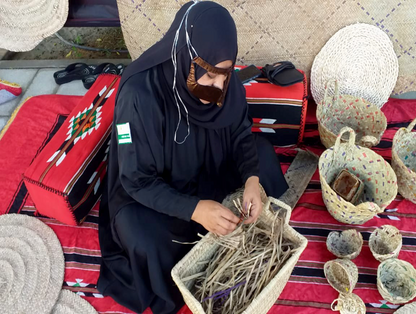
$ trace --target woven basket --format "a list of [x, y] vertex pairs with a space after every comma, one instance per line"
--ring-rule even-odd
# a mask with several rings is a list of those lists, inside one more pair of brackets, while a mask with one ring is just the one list
[[416, 119], [406, 128], [400, 128], [396, 133], [393, 140], [392, 155], [392, 166], [398, 178], [398, 189], [400, 194], [405, 198], [414, 203], [416, 203], [416, 132], [412, 132], [412, 131], [416, 124]]
[[[212, 242], [215, 236], [209, 232], [204, 238], [199, 241], [184, 258], [175, 265], [171, 273], [174, 281], [182, 294], [185, 302], [193, 314], [206, 314], [200, 302], [193, 296], [192, 291], [196, 280], [190, 280], [185, 283], [181, 279], [201, 272], [207, 266], [197, 262], [202, 261], [208, 261], [219, 247], [219, 244]], [[284, 237], [297, 245], [298, 249], [288, 260], [284, 266], [256, 298], [252, 302], [242, 314], [266, 314], [276, 301], [286, 284], [299, 257], [307, 245], [307, 239], [301, 235], [286, 223], [283, 232]], [[264, 208], [259, 218], [259, 223], [265, 228], [270, 228], [275, 216], [268, 208]], [[232, 200], [242, 196], [242, 192], [238, 191], [237, 193], [227, 197], [223, 203], [224, 206], [232, 204]], [[265, 207], [272, 202], [277, 202], [271, 198], [264, 199], [264, 193], [261, 198], [265, 203]], [[285, 209], [291, 210], [286, 204]], [[287, 220], [289, 215], [285, 215]]]
[[377, 271], [377, 287], [379, 292], [384, 299], [394, 304], [403, 304], [408, 302], [416, 296], [416, 271], [412, 265], [405, 261], [394, 258], [392, 259], [388, 259], [380, 264]]
[[[355, 133], [351, 128], [345, 127], [341, 131], [337, 138], [335, 146], [323, 152], [319, 160], [319, 169], [323, 200], [330, 214], [338, 221], [349, 224], [362, 224], [373, 218], [376, 214], [380, 213], [393, 201], [397, 194], [397, 187], [396, 176], [390, 165], [379, 155], [367, 148], [360, 147], [355, 145]], [[333, 191], [330, 185], [342, 169], [346, 169], [362, 180], [365, 185], [364, 192], [361, 200], [358, 201], [358, 206], [344, 200]], [[350, 135], [348, 143], [341, 143], [341, 136], [349, 131]]]
[[340, 93], [366, 99], [380, 108], [386, 103], [397, 81], [399, 67], [398, 60], [393, 48], [393, 45], [388, 35], [382, 30], [375, 26], [360, 23], [362, 24], [354, 24], [343, 28], [331, 37], [315, 58], [311, 70], [311, 92], [316, 103], [320, 103], [323, 99], [324, 93], [324, 86], [328, 80], [335, 79], [339, 81], [341, 85]]
[[373, 104], [361, 98], [349, 95], [339, 95], [338, 81], [334, 81], [335, 91], [334, 96], [327, 97], [328, 86], [325, 86], [325, 95], [322, 102], [318, 103], [316, 115], [317, 117], [319, 133], [322, 144], [327, 148], [332, 147], [335, 143], [337, 136], [343, 127], [348, 126], [352, 128], [356, 133], [356, 143], [362, 146], [370, 148], [378, 144], [387, 126], [387, 120], [384, 114]]
[[416, 302], [412, 302], [414, 303], [410, 303], [401, 307], [396, 311], [395, 310], [394, 314], [415, 314], [416, 312]]
[[361, 298], [357, 295], [352, 293], [341, 293], [338, 298], [339, 299], [334, 300], [332, 304], [331, 305], [331, 309], [334, 311], [340, 311], [341, 314], [365, 314], [366, 312], [366, 308], [365, 304]]
[[349, 293], [353, 291], [358, 280], [358, 269], [356, 265], [351, 261], [347, 259], [337, 259], [326, 262], [324, 266], [324, 270], [325, 276], [329, 284], [336, 290], [341, 293]]
[[397, 258], [401, 249], [402, 245], [402, 236], [400, 232], [396, 227], [389, 225], [383, 225], [372, 232], [369, 239], [369, 246], [371, 251], [373, 255], [378, 261], [382, 262], [390, 258]]
[[361, 251], [363, 243], [363, 239], [361, 233], [354, 229], [351, 229], [340, 232], [334, 231], [329, 233], [326, 243], [328, 250], [336, 256], [340, 258], [354, 259], [358, 256]]

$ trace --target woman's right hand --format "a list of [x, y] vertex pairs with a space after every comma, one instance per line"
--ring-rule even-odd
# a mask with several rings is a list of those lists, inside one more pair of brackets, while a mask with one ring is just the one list
[[191, 218], [194, 221], [200, 224], [207, 230], [215, 234], [220, 235], [226, 235], [234, 231], [239, 221], [239, 218], [233, 214], [230, 210], [219, 203], [214, 201], [208, 200], [202, 200], [198, 202], [198, 203]]

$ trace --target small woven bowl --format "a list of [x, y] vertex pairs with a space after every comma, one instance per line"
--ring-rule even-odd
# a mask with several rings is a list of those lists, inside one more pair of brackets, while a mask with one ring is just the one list
[[416, 313], [416, 302], [412, 302], [399, 308], [398, 310], [393, 313], [395, 314], [412, 314]]
[[401, 249], [402, 245], [402, 236], [399, 230], [393, 226], [389, 225], [383, 225], [372, 232], [369, 239], [369, 246], [371, 251], [373, 255], [378, 261], [382, 262], [388, 259], [393, 258], [397, 258]]
[[379, 292], [384, 299], [394, 304], [403, 304], [408, 302], [416, 296], [416, 271], [410, 263], [396, 258], [386, 260], [379, 265], [377, 272], [377, 287]]
[[341, 314], [365, 314], [366, 312], [366, 308], [365, 304], [361, 298], [357, 295], [353, 293], [341, 293], [338, 298], [339, 299], [334, 300], [331, 306], [332, 311], [340, 311]]
[[347, 259], [337, 259], [326, 262], [324, 266], [324, 270], [325, 276], [329, 284], [336, 290], [341, 293], [349, 293], [354, 289], [356, 284], [358, 280], [358, 268], [354, 263]]
[[358, 256], [361, 251], [363, 243], [363, 239], [361, 233], [354, 229], [349, 229], [341, 232], [334, 231], [330, 232], [327, 238], [326, 244], [328, 250], [336, 256], [340, 258], [354, 259]]

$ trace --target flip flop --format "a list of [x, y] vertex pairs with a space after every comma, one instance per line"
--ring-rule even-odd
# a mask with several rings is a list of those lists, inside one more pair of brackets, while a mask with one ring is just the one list
[[83, 63], [74, 63], [69, 65], [63, 70], [58, 71], [53, 74], [55, 81], [58, 85], [64, 84], [70, 82], [74, 80], [78, 80], [93, 73], [95, 66], [88, 66], [87, 64]]
[[303, 74], [299, 72], [291, 62], [287, 61], [281, 61], [271, 65], [267, 64], [262, 69], [263, 74], [267, 77], [270, 82], [276, 85], [283, 86], [289, 86], [299, 82], [302, 82], [304, 78]]
[[86, 89], [90, 89], [100, 74], [106, 73], [107, 74], [113, 74], [118, 75], [118, 70], [116, 66], [114, 64], [110, 63], [104, 63], [97, 66], [91, 75], [89, 75], [83, 78], [82, 79], [83, 84]]
[[124, 73], [125, 66], [122, 64], [117, 64], [116, 66], [117, 70], [117, 74], [120, 75], [122, 75], [123, 71]]

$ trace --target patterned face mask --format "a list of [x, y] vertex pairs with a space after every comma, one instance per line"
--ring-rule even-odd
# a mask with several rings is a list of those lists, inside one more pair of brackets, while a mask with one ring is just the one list
[[[205, 61], [201, 57], [196, 57], [192, 60], [189, 74], [187, 80], [187, 86], [190, 92], [196, 97], [210, 102], [211, 103], [216, 103], [220, 107], [222, 106], [227, 90], [231, 76], [231, 73], [233, 69], [233, 65], [229, 68], [225, 69], [215, 67]], [[223, 89], [218, 88], [213, 86], [209, 86], [201, 85], [196, 81], [195, 72], [195, 68], [194, 63], [195, 63], [202, 68], [208, 72], [215, 74], [222, 75], [226, 76], [224, 83]]]

